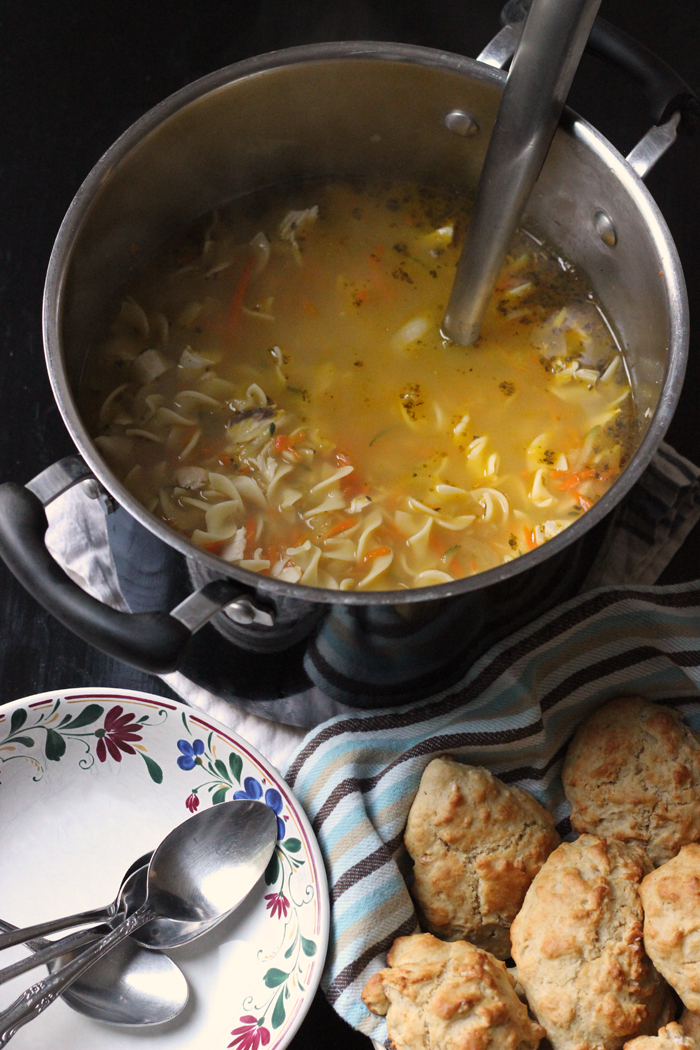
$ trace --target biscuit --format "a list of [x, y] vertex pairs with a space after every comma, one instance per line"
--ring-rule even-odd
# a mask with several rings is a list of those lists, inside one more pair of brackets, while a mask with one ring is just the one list
[[700, 1012], [700, 845], [695, 843], [683, 846], [677, 856], [645, 877], [639, 890], [644, 910], [644, 941], [646, 950], [656, 967], [678, 994], [689, 1011]]
[[405, 845], [414, 862], [414, 883], [410, 890], [421, 914], [421, 925], [446, 940], [467, 940], [504, 960], [510, 956], [509, 926], [521, 906], [527, 887], [560, 840], [550, 814], [526, 791], [505, 785], [484, 768], [464, 765], [444, 756], [431, 761], [423, 773], [418, 792], [410, 810], [405, 835]]
[[569, 747], [562, 774], [565, 792], [571, 807], [571, 822], [575, 830], [637, 844], [645, 848], [656, 866], [674, 857], [683, 845], [700, 840], [700, 744], [675, 711], [637, 698], [625, 698], [612, 701], [601, 708], [579, 727]]
[[696, 1042], [700, 1042], [700, 1016], [686, 1008], [679, 1019], [679, 1023], [683, 1029], [686, 1035]]
[[659, 1030], [657, 1036], [640, 1036], [624, 1044], [624, 1050], [695, 1050], [696, 1044], [694, 1037], [679, 1023], [672, 1022]]
[[628, 1038], [641, 1034], [654, 1034], [671, 1016], [671, 992], [644, 952], [642, 931], [643, 915], [638, 889], [643, 876], [653, 869], [650, 861], [641, 848], [585, 834], [574, 842], [565, 842], [551, 854], [527, 892], [523, 907], [511, 926], [512, 950], [519, 982], [538, 1021], [543, 1025], [555, 1050], [618, 1050]]
[[373, 1013], [386, 1016], [389, 1035], [396, 1050], [535, 1050], [545, 1031], [529, 1018], [526, 1006], [517, 998], [513, 981], [502, 962], [489, 953], [463, 941], [442, 942], [429, 933], [397, 938], [387, 956], [389, 966], [370, 978], [361, 997], [365, 1004]]

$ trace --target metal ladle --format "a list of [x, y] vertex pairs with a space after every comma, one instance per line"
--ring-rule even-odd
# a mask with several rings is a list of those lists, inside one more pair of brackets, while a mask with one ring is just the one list
[[518, 224], [545, 159], [601, 0], [533, 0], [508, 76], [482, 170], [472, 214], [442, 327], [443, 334], [458, 345], [471, 345], [478, 337], [483, 317]]
[[262, 803], [237, 799], [202, 811], [175, 828], [163, 841], [154, 853], [149, 865], [146, 900], [112, 932], [84, 951], [55, 974], [32, 986], [0, 1015], [0, 1047], [5, 1046], [20, 1027], [40, 1014], [91, 966], [147, 922], [163, 917], [191, 923], [202, 923], [202, 933], [231, 913], [244, 898], [264, 871], [275, 847], [277, 827], [275, 813]]

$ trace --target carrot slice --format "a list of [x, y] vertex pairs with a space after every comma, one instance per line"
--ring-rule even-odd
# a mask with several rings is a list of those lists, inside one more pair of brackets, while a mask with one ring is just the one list
[[379, 557], [390, 554], [392, 553], [391, 549], [385, 546], [381, 546], [367, 552], [363, 559], [363, 563], [367, 563]]
[[210, 543], [203, 545], [203, 549], [209, 552], [214, 554], [218, 554], [226, 541], [224, 540], [219, 540], [217, 541], [213, 541]]
[[338, 535], [348, 530], [357, 524], [357, 519], [352, 518], [339, 522], [327, 530], [327, 531], [323, 536], [324, 540], [333, 536]]
[[577, 500], [582, 509], [586, 511], [592, 508], [594, 504], [580, 493], [575, 490], [572, 494]]
[[532, 550], [536, 547], [536, 543], [531, 530], [526, 527], [525, 525], [524, 530], [525, 542], [528, 550]]
[[231, 326], [237, 325], [242, 309], [243, 301], [251, 276], [253, 268], [255, 264], [255, 257], [251, 255], [247, 261], [235, 290], [229, 314], [229, 321]]
[[588, 469], [579, 472], [570, 474], [557, 486], [560, 490], [565, 491], [572, 489], [583, 481], [592, 478], [598, 477], [598, 473], [594, 470]]
[[245, 525], [246, 535], [246, 544], [245, 551], [247, 555], [249, 551], [252, 553], [257, 530], [257, 521], [252, 517]]

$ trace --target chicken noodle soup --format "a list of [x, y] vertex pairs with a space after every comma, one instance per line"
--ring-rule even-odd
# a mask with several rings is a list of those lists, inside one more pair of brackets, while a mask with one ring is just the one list
[[414, 588], [447, 582], [509, 562], [552, 538], [595, 503], [618, 476], [633, 448], [635, 428], [630, 385], [621, 353], [584, 279], [531, 236], [519, 232], [500, 277], [477, 344], [467, 349], [452, 345], [439, 332], [469, 212], [464, 202], [443, 193], [401, 184], [363, 185], [338, 181], [260, 193], [222, 209], [162, 251], [135, 283], [116, 311], [109, 333], [90, 354], [82, 387], [82, 405], [101, 453], [145, 507], [199, 546], [243, 568], [291, 582], [344, 590]]

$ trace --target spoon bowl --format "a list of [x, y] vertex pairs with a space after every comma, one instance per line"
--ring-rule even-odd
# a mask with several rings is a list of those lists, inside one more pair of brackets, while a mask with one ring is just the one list
[[239, 800], [222, 804], [203, 811], [174, 829], [155, 851], [148, 868], [148, 902], [158, 917], [190, 923], [207, 923], [207, 928], [226, 917], [241, 902], [264, 871], [274, 848], [277, 832], [276, 815], [262, 802]]
[[[144, 1026], [161, 1024], [177, 1016], [187, 1004], [189, 993], [187, 981], [179, 967], [165, 955], [146, 951], [130, 938], [119, 944], [98, 962], [89, 968], [63, 994], [62, 998], [74, 1009], [96, 1020], [113, 1025]], [[84, 945], [74, 952], [68, 952], [48, 964], [51, 975], [78, 956], [85, 949]], [[91, 943], [100, 940], [109, 930], [108, 926], [94, 928]]]
[[[143, 947], [153, 950], [165, 950], [182, 946], [202, 935], [221, 921], [217, 918], [203, 922], [195, 922], [159, 917], [147, 923], [131, 935], [131, 939]], [[146, 898], [148, 881], [148, 854], [146, 864], [134, 873], [130, 894], [138, 907]]]
[[180, 921], [202, 923], [202, 933], [229, 915], [247, 895], [264, 872], [275, 848], [277, 833], [277, 817], [270, 807], [257, 801], [235, 800], [201, 811], [173, 829], [154, 852], [149, 865], [146, 900], [115, 929], [91, 945], [55, 973], [28, 989], [6, 1010], [0, 1014], [0, 1047], [5, 1046], [21, 1026], [38, 1016], [83, 974], [139, 928], [154, 919], [163, 917]]

